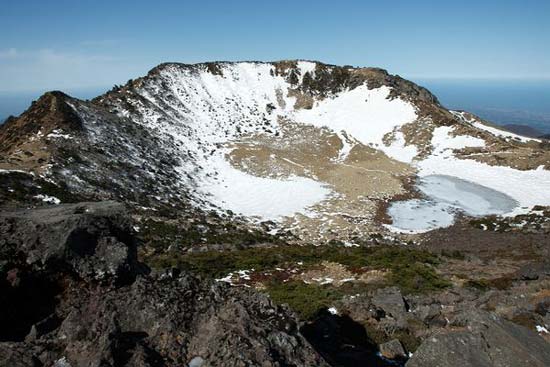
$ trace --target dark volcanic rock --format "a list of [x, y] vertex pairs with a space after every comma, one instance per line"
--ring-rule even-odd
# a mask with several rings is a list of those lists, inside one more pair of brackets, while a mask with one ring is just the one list
[[494, 315], [477, 311], [471, 311], [465, 313], [459, 318], [457, 328], [453, 331], [432, 336], [422, 343], [411, 359], [407, 362], [406, 367], [437, 367], [441, 366], [450, 367], [477, 367], [481, 366], [518, 367], [528, 366], [541, 367], [550, 365], [550, 348], [547, 342], [531, 330], [499, 318]]
[[[185, 365], [195, 358], [203, 359], [206, 365], [263, 365], [267, 366], [290, 365], [323, 365], [322, 361], [298, 333], [296, 320], [285, 310], [274, 306], [269, 299], [258, 293], [200, 281], [193, 277], [184, 275], [165, 279], [139, 277], [132, 285], [114, 289], [90, 289], [84, 301], [72, 308], [53, 337], [61, 341], [64, 348], [63, 355], [76, 365], [86, 365], [91, 361], [104, 361], [113, 366], [136, 365], [136, 360], [158, 360], [170, 366]], [[138, 363], [137, 365], [156, 365], [153, 363]]]
[[372, 303], [377, 307], [383, 310], [387, 315], [397, 319], [403, 317], [406, 312], [406, 305], [404, 301], [403, 297], [400, 291], [397, 287], [390, 287], [377, 290], [372, 299]]
[[5, 366], [251, 366], [322, 366], [326, 364], [299, 333], [297, 319], [286, 309], [275, 305], [265, 296], [253, 291], [202, 280], [176, 271], [147, 274], [136, 259], [136, 245], [131, 234], [131, 223], [122, 206], [112, 202], [57, 206], [53, 208], [2, 213], [0, 217], [0, 250], [1, 258], [0, 279], [0, 365]]
[[544, 262], [528, 263], [522, 266], [517, 272], [517, 278], [521, 280], [534, 280], [545, 277], [550, 275], [550, 264], [549, 260]]
[[335, 315], [327, 311], [320, 313], [314, 321], [305, 325], [301, 330], [308, 340], [323, 357], [333, 366], [349, 367], [363, 365], [378, 367], [383, 367], [399, 365], [394, 361], [388, 361], [382, 358], [377, 355], [377, 346], [368, 336], [364, 327], [359, 323], [347, 316]]
[[135, 276], [138, 267], [137, 260], [136, 245], [131, 234], [131, 226], [123, 205], [115, 202], [102, 202], [100, 203], [86, 203], [66, 205], [43, 209], [18, 211], [5, 213], [0, 213], [0, 254], [4, 261], [15, 259], [38, 270], [54, 266], [73, 272], [82, 278], [100, 279], [107, 276], [116, 277]]
[[386, 358], [391, 359], [399, 359], [406, 360], [407, 356], [405, 351], [402, 345], [398, 339], [394, 339], [390, 341], [385, 343], [384, 343], [379, 346], [381, 355]]

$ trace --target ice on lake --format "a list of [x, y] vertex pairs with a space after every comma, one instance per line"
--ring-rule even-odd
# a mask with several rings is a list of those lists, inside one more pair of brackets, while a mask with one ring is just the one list
[[421, 199], [414, 199], [392, 203], [388, 209], [388, 213], [392, 220], [391, 229], [403, 232], [423, 232], [452, 225], [457, 214], [462, 213], [473, 217], [495, 214], [502, 214], [510, 212], [519, 205], [517, 201], [505, 194], [478, 184], [451, 176], [443, 175], [432, 175], [421, 178], [416, 186], [425, 197]]

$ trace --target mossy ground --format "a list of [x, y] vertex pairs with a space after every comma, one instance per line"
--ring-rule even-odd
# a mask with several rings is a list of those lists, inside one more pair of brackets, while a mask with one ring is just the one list
[[[155, 249], [162, 253], [169, 247], [183, 248], [184, 247], [191, 247], [202, 244], [226, 244], [233, 245], [238, 248], [260, 243], [265, 243], [280, 244], [282, 241], [278, 238], [258, 229], [251, 229], [242, 227], [223, 221], [216, 223], [199, 222], [191, 226], [185, 226], [175, 221], [171, 221], [147, 219], [140, 224], [141, 229], [139, 236], [146, 246]], [[177, 265], [179, 257], [171, 253], [164, 256], [156, 256], [151, 259], [152, 262], [159, 265]], [[169, 260], [175, 256], [174, 261]]]
[[[440, 263], [438, 256], [426, 251], [398, 246], [352, 247], [337, 245], [313, 246], [282, 245], [263, 248], [250, 248], [232, 251], [209, 251], [183, 254], [167, 253], [149, 259], [149, 264], [154, 267], [173, 267], [199, 274], [204, 277], [219, 278], [236, 271], [254, 269], [255, 273], [269, 274], [274, 269], [282, 269], [299, 264], [299, 271], [304, 271], [313, 267], [318, 267], [323, 261], [340, 264], [359, 276], [363, 272], [374, 269], [386, 270], [387, 274], [383, 283], [376, 286], [397, 286], [405, 293], [419, 293], [438, 290], [448, 287], [450, 283], [439, 275], [434, 268]], [[262, 281], [264, 290], [270, 294], [275, 302], [288, 304], [304, 319], [310, 319], [321, 309], [328, 306], [345, 295], [367, 292], [373, 286], [359, 281], [350, 282], [339, 287], [331, 285], [307, 284], [292, 275], [284, 279], [263, 276]]]

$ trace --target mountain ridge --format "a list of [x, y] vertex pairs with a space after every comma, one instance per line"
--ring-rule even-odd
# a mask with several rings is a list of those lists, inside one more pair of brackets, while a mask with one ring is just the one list
[[[372, 229], [380, 224], [372, 214], [390, 200], [414, 196], [405, 182], [410, 182], [419, 170], [447, 174], [443, 160], [438, 160], [434, 143], [436, 132], [441, 132], [444, 146], [464, 136], [466, 142], [441, 148], [457, 163], [480, 162], [494, 171], [505, 165], [527, 172], [548, 161], [548, 153], [533, 140], [521, 138], [489, 126], [472, 114], [446, 110], [429, 90], [379, 68], [344, 67], [302, 60], [284, 60], [275, 62], [212, 62], [193, 64], [161, 63], [143, 76], [87, 101], [78, 100], [58, 91], [48, 92], [19, 117], [11, 119], [0, 130], [0, 141], [6, 156], [0, 163], [0, 168], [26, 170], [64, 184], [71, 190], [95, 200], [117, 199], [145, 208], [195, 207], [205, 210], [226, 211], [267, 220], [286, 217], [284, 226], [309, 228], [306, 232], [333, 231], [307, 216], [291, 217], [307, 208], [336, 219], [332, 213], [349, 212], [360, 224], [338, 217], [349, 236], [362, 225]], [[303, 198], [291, 206], [280, 204], [291, 200], [268, 201], [269, 192]], [[360, 187], [348, 178], [361, 174], [367, 182], [380, 179], [385, 184]], [[258, 198], [243, 203], [242, 196], [252, 194]], [[241, 193], [230, 189], [240, 186], [249, 188]], [[339, 111], [344, 108], [351, 109], [344, 119]], [[356, 208], [342, 206], [344, 202], [356, 203]], [[483, 184], [501, 186], [494, 181], [485, 180]], [[256, 190], [265, 184], [268, 191]]]

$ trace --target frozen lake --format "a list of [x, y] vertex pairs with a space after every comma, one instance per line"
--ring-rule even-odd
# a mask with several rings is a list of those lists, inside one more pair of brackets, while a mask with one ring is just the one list
[[402, 232], [423, 232], [438, 228], [450, 226], [454, 221], [456, 215], [462, 213], [471, 216], [479, 216], [508, 213], [518, 206], [518, 202], [507, 195], [498, 191], [467, 181], [452, 176], [440, 175], [431, 175], [419, 179], [417, 186], [425, 198], [395, 202], [390, 205], [388, 212], [393, 222], [390, 228]]

